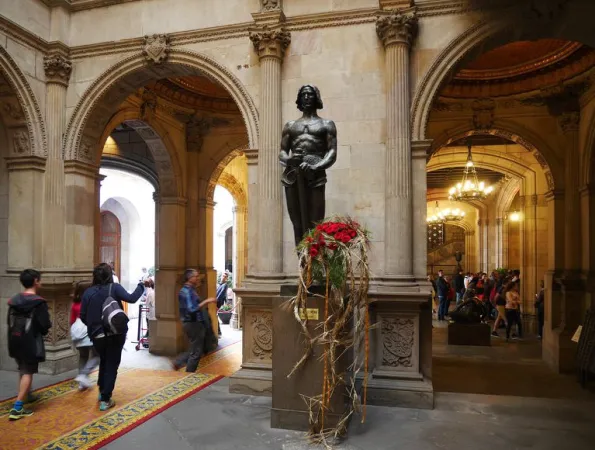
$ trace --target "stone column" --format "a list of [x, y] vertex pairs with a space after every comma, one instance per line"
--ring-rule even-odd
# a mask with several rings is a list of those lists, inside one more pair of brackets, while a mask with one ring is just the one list
[[[198, 200], [198, 235], [199, 243], [198, 247], [199, 265], [198, 269], [204, 276], [199, 291], [202, 298], [214, 297], [216, 295], [217, 279], [217, 274], [213, 264], [213, 220], [215, 201], [204, 199]], [[208, 307], [211, 322], [216, 336], [218, 332], [218, 321], [216, 304], [210, 304]]]
[[233, 237], [234, 241], [234, 255], [233, 259], [234, 263], [234, 286], [233, 307], [234, 307], [230, 324], [233, 329], [240, 329], [241, 305], [240, 297], [235, 292], [235, 288], [241, 285], [245, 275], [245, 261], [246, 207], [237, 205], [233, 208], [234, 220], [234, 233]]
[[427, 157], [427, 152], [431, 145], [431, 141], [417, 141], [412, 143], [412, 175], [413, 197], [413, 220], [412, 224], [413, 228], [413, 275], [418, 282], [426, 282], [427, 272], [427, 224], [426, 220], [427, 214], [427, 175], [426, 171]]
[[378, 35], [385, 47], [387, 104], [386, 129], [385, 234], [385, 273], [387, 277], [405, 280], [413, 280], [413, 207], [411, 143], [410, 138], [410, 84], [409, 75], [410, 71], [409, 54], [411, 45], [417, 30], [417, 18], [414, 12], [406, 13], [398, 9], [378, 18], [376, 27]]
[[44, 57], [44, 67], [46, 79], [46, 113], [45, 117], [48, 142], [48, 157], [46, 165], [45, 188], [45, 209], [44, 222], [53, 224], [49, 227], [44, 227], [43, 254], [43, 269], [56, 269], [65, 268], [66, 259], [65, 250], [65, 187], [64, 162], [62, 154], [62, 140], [66, 125], [66, 94], [72, 67], [71, 63], [64, 55], [55, 54]]
[[280, 148], [282, 125], [281, 67], [285, 51], [290, 42], [290, 34], [283, 29], [272, 30], [265, 27], [250, 32], [250, 38], [256, 48], [260, 61], [261, 78], [260, 101], [260, 125], [258, 169], [258, 236], [264, 238], [259, 238], [256, 243], [256, 275], [264, 277], [277, 276], [283, 272], [282, 245], [282, 227], [283, 207], [281, 179], [281, 168], [278, 157]]
[[182, 285], [182, 277], [185, 269], [186, 253], [186, 199], [181, 197], [164, 197], [160, 196], [158, 200], [158, 228], [156, 232], [156, 239], [158, 254], [156, 261], [156, 278], [155, 283], [156, 305], [156, 323], [152, 323], [150, 349], [152, 353], [167, 355], [175, 355], [186, 345], [178, 316], [178, 306], [177, 293]]

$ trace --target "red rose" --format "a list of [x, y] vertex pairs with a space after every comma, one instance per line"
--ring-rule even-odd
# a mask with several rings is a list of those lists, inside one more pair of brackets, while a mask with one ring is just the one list
[[310, 249], [310, 256], [314, 258], [315, 257], [318, 255], [319, 251], [317, 247], [316, 246], [312, 246]]
[[336, 243], [330, 243], [328, 246], [329, 250], [335, 251], [338, 247]]

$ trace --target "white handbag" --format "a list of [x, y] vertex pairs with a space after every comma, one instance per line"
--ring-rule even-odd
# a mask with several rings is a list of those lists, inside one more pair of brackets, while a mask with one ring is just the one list
[[88, 336], [87, 327], [81, 320], [80, 318], [77, 318], [75, 322], [72, 325], [70, 329], [71, 338], [76, 347], [84, 347], [93, 345], [91, 341]]

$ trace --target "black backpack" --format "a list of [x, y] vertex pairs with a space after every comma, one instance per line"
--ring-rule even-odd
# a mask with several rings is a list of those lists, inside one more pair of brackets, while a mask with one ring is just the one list
[[12, 357], [22, 358], [24, 354], [31, 358], [35, 357], [36, 360], [41, 361], [45, 360], [45, 352], [43, 338], [40, 333], [35, 333], [35, 308], [26, 311], [20, 311], [13, 307], [9, 307], [8, 320], [8, 339], [9, 355]]
[[102, 320], [106, 334], [117, 335], [122, 334], [126, 334], [128, 330], [128, 325], [129, 319], [128, 317], [121, 307], [119, 302], [112, 297], [111, 292], [113, 284], [110, 284], [108, 295], [102, 306]]

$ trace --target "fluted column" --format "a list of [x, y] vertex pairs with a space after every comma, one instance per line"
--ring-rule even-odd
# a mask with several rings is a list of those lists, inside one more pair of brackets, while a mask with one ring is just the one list
[[280, 149], [282, 127], [281, 66], [285, 50], [290, 42], [290, 34], [283, 29], [273, 30], [264, 27], [250, 32], [250, 38], [259, 54], [261, 71], [260, 135], [259, 140], [260, 144], [258, 162], [258, 237], [256, 255], [256, 274], [263, 276], [278, 274], [283, 271], [282, 248], [282, 219], [283, 215], [282, 204], [281, 168], [278, 157]]
[[410, 69], [409, 56], [410, 48], [417, 31], [417, 18], [414, 12], [404, 12], [399, 10], [379, 17], [376, 26], [377, 32], [385, 47], [387, 94], [386, 102], [387, 106], [385, 206], [385, 273], [388, 277], [413, 278], [413, 204], [412, 181], [412, 161], [410, 135], [410, 86], [409, 73]]
[[[234, 267], [233, 274], [234, 288], [240, 286], [245, 276], [246, 258], [245, 258], [246, 228], [246, 215], [247, 207], [238, 205], [233, 208], [234, 220], [233, 247], [234, 257], [233, 255]], [[233, 302], [234, 307], [231, 320], [231, 327], [239, 330], [241, 313], [238, 295], [234, 291]]]
[[47, 85], [46, 90], [46, 126], [48, 141], [48, 157], [46, 165], [45, 186], [45, 207], [44, 222], [53, 225], [49, 227], [44, 227], [43, 251], [43, 268], [64, 268], [66, 263], [65, 245], [65, 184], [64, 163], [62, 155], [62, 139], [66, 125], [66, 92], [72, 68], [71, 63], [62, 55], [56, 54], [44, 57], [44, 67]]

